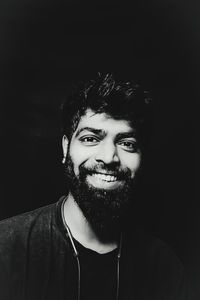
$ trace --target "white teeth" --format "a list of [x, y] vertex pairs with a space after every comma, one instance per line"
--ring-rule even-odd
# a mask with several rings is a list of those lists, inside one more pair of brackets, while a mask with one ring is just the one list
[[113, 182], [117, 180], [117, 177], [109, 175], [102, 174], [98, 173], [96, 173], [92, 175], [101, 180], [102, 180], [110, 182]]

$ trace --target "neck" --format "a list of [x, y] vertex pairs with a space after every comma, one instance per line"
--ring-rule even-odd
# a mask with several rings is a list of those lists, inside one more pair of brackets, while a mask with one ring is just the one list
[[73, 197], [71, 193], [69, 193], [68, 197], [64, 204], [64, 215], [65, 221], [69, 228], [74, 238], [81, 244], [85, 247], [92, 250], [102, 254], [105, 253], [109, 252], [113, 250], [118, 247], [117, 238], [115, 241], [109, 242], [102, 242], [92, 228], [90, 224], [83, 214], [82, 211], [77, 204]]

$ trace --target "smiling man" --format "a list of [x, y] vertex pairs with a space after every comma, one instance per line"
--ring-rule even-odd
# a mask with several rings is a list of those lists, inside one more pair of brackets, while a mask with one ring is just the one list
[[[73, 135], [70, 142], [66, 135], [63, 136], [63, 143], [64, 163], [66, 159], [66, 171], [70, 185], [70, 191], [65, 206], [65, 215], [69, 226], [74, 236], [77, 240], [81, 240], [83, 245], [93, 247], [98, 252], [105, 252], [110, 249], [117, 247], [117, 236], [119, 233], [116, 226], [119, 225], [120, 217], [128, 203], [131, 189], [134, 181], [135, 176], [140, 164], [141, 155], [136, 138], [135, 131], [128, 120], [123, 120], [113, 119], [109, 114], [103, 113], [96, 113], [90, 107], [81, 118]], [[107, 243], [100, 243], [100, 237], [103, 241], [107, 237]], [[90, 231], [90, 235], [83, 234]], [[112, 246], [108, 243], [112, 240]]]
[[76, 90], [64, 103], [62, 107], [62, 132], [63, 162], [68, 189], [65, 195], [56, 203], [1, 222], [0, 227], [0, 299], [5, 300], [52, 300], [96, 300], [100, 299], [105, 300], [158, 300], [162, 299], [171, 300], [186, 299], [186, 286], [182, 265], [175, 255], [164, 243], [157, 239], [143, 235], [132, 228], [127, 228], [126, 218], [131, 215], [128, 211], [133, 208], [133, 204], [137, 199], [137, 184], [145, 147], [151, 124], [151, 100], [148, 93], [139, 86], [129, 82], [117, 82], [110, 73], [105, 76], [98, 74], [97, 79], [81, 84]]

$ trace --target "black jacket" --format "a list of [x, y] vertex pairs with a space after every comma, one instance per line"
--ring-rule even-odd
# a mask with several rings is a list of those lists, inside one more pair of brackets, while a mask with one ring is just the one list
[[[57, 203], [14, 217], [4, 220], [0, 224], [0, 300], [77, 300], [77, 286], [78, 282], [77, 263], [72, 250], [70, 242], [65, 233], [65, 229], [61, 217], [61, 204], [64, 199], [60, 199]], [[182, 300], [187, 299], [187, 289], [182, 265], [173, 252], [161, 241], [155, 238], [142, 235], [138, 233], [134, 232], [131, 236], [124, 233], [123, 238], [122, 252], [120, 264], [120, 280], [119, 291], [121, 300]], [[100, 298], [97, 290], [96, 300]]]

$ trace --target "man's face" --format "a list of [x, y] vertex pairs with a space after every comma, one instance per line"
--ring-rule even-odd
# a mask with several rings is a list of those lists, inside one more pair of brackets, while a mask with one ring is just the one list
[[[140, 165], [141, 158], [141, 154], [138, 148], [135, 132], [128, 121], [124, 120], [117, 120], [104, 113], [95, 113], [89, 108], [81, 119], [75, 131], [69, 144], [66, 137], [63, 138], [63, 148], [64, 154], [67, 154], [67, 171], [71, 184], [72, 194], [85, 215], [90, 218], [90, 214], [94, 215], [97, 210], [102, 211], [104, 215], [118, 215], [120, 210], [127, 201], [129, 191], [135, 179], [135, 175]], [[86, 205], [90, 212], [84, 211]], [[97, 219], [93, 221], [97, 224]]]

